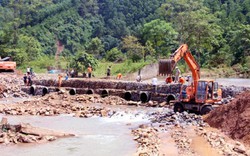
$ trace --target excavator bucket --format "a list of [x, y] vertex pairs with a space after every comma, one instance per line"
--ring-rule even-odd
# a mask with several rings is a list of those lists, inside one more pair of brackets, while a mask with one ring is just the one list
[[163, 59], [165, 60], [160, 60], [159, 63], [159, 75], [165, 75], [163, 76], [170, 74], [172, 74], [174, 67], [175, 63], [174, 60], [170, 59]]

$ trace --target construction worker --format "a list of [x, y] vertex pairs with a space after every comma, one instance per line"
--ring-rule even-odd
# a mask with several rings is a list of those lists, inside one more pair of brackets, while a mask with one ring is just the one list
[[179, 83], [184, 84], [186, 81], [184, 77], [179, 77]]
[[30, 68], [29, 66], [26, 70], [28, 75], [30, 75]]
[[32, 78], [30, 74], [28, 74], [27, 79], [27, 85], [30, 86], [31, 86], [33, 82], [32, 83]]
[[120, 73], [117, 74], [117, 79], [121, 79], [122, 78], [122, 74]]
[[92, 74], [92, 66], [90, 64], [89, 67], [87, 69], [88, 73], [88, 77], [91, 78]]
[[152, 79], [152, 83], [154, 90], [154, 92], [157, 92], [157, 83], [158, 79], [156, 77]]
[[23, 79], [25, 85], [28, 85], [27, 80], [27, 76], [28, 75], [24, 74]]
[[61, 87], [62, 81], [62, 75], [60, 74], [58, 74], [58, 87]]
[[65, 80], [68, 80], [69, 77], [67, 73], [65, 76]]
[[170, 75], [166, 78], [165, 82], [166, 80], [166, 84], [172, 83], [173, 81], [172, 76]]
[[192, 83], [192, 76], [188, 75], [186, 78], [186, 83], [187, 81], [188, 85], [191, 85]]
[[110, 65], [107, 69], [107, 77], [110, 77], [111, 73], [111, 67]]
[[137, 82], [141, 82], [141, 75], [138, 75], [136, 79]]
[[180, 69], [178, 67], [174, 68], [176, 69], [175, 78], [175, 83], [178, 83], [179, 81], [179, 76], [181, 73]]
[[75, 73], [74, 69], [72, 69], [70, 73], [71, 77], [73, 78]]

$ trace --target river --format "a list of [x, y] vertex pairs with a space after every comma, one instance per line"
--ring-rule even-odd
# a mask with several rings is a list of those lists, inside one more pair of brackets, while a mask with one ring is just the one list
[[[9, 123], [13, 124], [24, 123], [29, 123], [33, 126], [41, 127], [75, 134], [75, 137], [65, 138], [61, 138], [53, 142], [44, 143], [40, 144], [28, 144], [6, 145], [0, 145], [1, 155], [8, 156], [29, 156], [33, 155], [40, 156], [48, 155], [69, 156], [101, 156], [105, 155], [110, 156], [129, 156], [133, 155], [136, 151], [136, 143], [133, 139], [133, 136], [131, 134], [131, 129], [136, 127], [140, 124], [150, 122], [142, 116], [135, 117], [134, 115], [128, 113], [124, 113], [116, 117], [108, 118], [110, 117], [102, 118], [97, 117], [87, 118], [80, 118], [72, 117], [72, 115], [63, 115], [50, 117], [32, 116], [7, 116]], [[0, 115], [1, 118], [5, 115]]]

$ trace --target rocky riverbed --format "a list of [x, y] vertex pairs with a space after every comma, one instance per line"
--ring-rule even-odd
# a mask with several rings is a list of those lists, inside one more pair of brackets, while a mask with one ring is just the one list
[[[171, 107], [164, 102], [160, 103], [153, 101], [151, 101], [144, 103], [132, 101], [127, 101], [122, 98], [115, 96], [109, 96], [104, 98], [97, 94], [87, 95], [71, 95], [66, 91], [62, 90], [58, 92], [51, 93], [44, 96], [31, 96], [21, 91], [21, 87], [23, 84], [21, 77], [14, 75], [2, 75], [0, 78], [3, 83], [0, 85], [0, 91], [1, 99], [10, 98], [22, 98], [23, 100], [6, 104], [2, 103], [0, 105], [0, 113], [9, 116], [56, 116], [64, 114], [69, 114], [76, 118], [93, 118], [91, 117], [108, 118], [121, 117], [125, 114], [131, 113], [133, 112], [126, 108], [140, 109], [144, 110], [139, 113], [133, 114], [135, 118], [140, 115], [149, 120], [149, 123], [140, 125], [130, 130], [133, 137], [133, 141], [137, 142], [137, 150], [134, 155], [146, 156], [169, 155], [202, 155], [239, 155], [246, 156], [250, 155], [249, 146], [248, 142], [242, 142], [236, 138], [232, 138], [226, 133], [222, 132], [218, 129], [211, 128], [204, 120], [202, 116], [195, 114], [185, 112], [181, 113], [174, 113]], [[4, 121], [0, 126], [0, 144], [24, 143], [47, 142], [55, 140], [61, 132], [56, 132], [48, 135], [44, 135], [32, 133], [34, 135], [26, 135], [31, 133], [24, 132], [25, 127], [31, 127], [23, 124], [12, 125]], [[123, 106], [123, 111], [118, 110], [119, 106]], [[18, 129], [14, 129], [10, 127], [18, 127]], [[73, 134], [67, 134], [72, 137], [73, 137]], [[249, 123], [249, 118], [245, 121]], [[243, 103], [249, 103], [249, 101]]]

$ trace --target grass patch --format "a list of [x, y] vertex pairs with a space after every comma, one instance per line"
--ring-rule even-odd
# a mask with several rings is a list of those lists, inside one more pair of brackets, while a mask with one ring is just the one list
[[55, 66], [55, 58], [51, 56], [52, 57], [48, 56], [45, 56], [41, 57], [36, 60], [31, 61], [21, 65], [16, 68], [24, 73], [26, 72], [27, 67], [28, 67], [32, 68], [35, 73], [46, 73], [47, 71], [47, 67], [50, 66]]
[[121, 75], [126, 75], [126, 74], [135, 72], [137, 71], [146, 65], [150, 63], [148, 62], [139, 62], [133, 63], [132, 61], [128, 60], [126, 61], [121, 63], [105, 62], [102, 61], [98, 63], [98, 66], [95, 70], [94, 68], [93, 74], [97, 77], [101, 77], [106, 76], [106, 74], [108, 66], [111, 66], [111, 76], [115, 76], [119, 73], [123, 74]]

